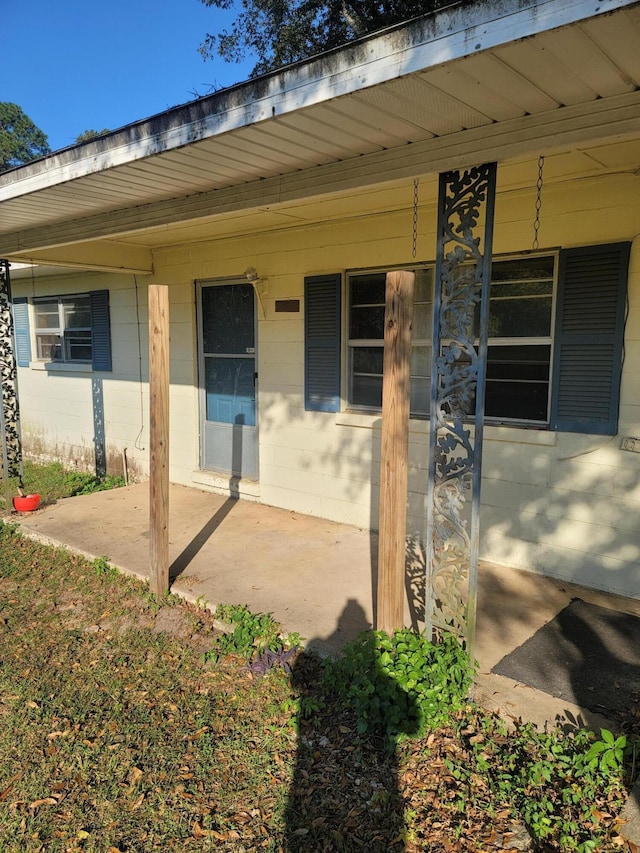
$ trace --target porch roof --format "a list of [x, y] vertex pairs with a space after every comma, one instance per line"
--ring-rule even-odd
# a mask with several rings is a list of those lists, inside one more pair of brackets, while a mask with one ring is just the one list
[[578, 149], [597, 143], [640, 136], [640, 0], [600, 0], [592, 5], [579, 0], [490, 0], [441, 10], [313, 58], [172, 109], [0, 175], [0, 257], [44, 263], [151, 273], [154, 247], [330, 219], [344, 197], [385, 185], [387, 210], [393, 203], [393, 188], [404, 188], [409, 179], [491, 160]]

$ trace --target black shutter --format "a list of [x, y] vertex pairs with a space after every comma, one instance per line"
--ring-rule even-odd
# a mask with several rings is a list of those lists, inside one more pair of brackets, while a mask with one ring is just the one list
[[92, 366], [95, 371], [112, 371], [112, 361], [110, 331], [109, 300], [109, 290], [90, 292], [92, 332]]
[[608, 435], [615, 435], [617, 431], [624, 332], [625, 306], [630, 243], [618, 243], [561, 251], [560, 258], [554, 353], [551, 428], [562, 431]]
[[341, 274], [305, 277], [305, 409], [310, 411], [337, 412], [340, 408], [341, 304]]
[[28, 367], [31, 360], [31, 345], [29, 323], [29, 312], [28, 301], [26, 297], [18, 297], [13, 299], [14, 330], [16, 346], [16, 361], [18, 366], [23, 367]]

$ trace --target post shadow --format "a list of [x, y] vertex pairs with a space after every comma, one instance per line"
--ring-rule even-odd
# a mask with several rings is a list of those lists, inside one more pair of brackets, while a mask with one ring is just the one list
[[185, 570], [199, 552], [209, 540], [215, 531], [221, 524], [237, 503], [237, 497], [229, 497], [225, 501], [208, 521], [204, 524], [200, 530], [171, 564], [169, 568], [169, 576], [170, 582], [174, 582]]
[[229, 481], [229, 496], [222, 505], [206, 523], [172, 563], [169, 568], [169, 576], [170, 582], [174, 582], [185, 570], [199, 552], [209, 540], [216, 530], [235, 506], [239, 497], [239, 483], [242, 471], [242, 427], [245, 422], [244, 414], [237, 414], [232, 427], [232, 436], [231, 473]]
[[416, 533], [407, 537], [407, 547], [405, 557], [405, 589], [408, 605], [410, 626], [414, 632], [419, 632], [424, 628], [426, 613], [426, 553], [425, 546], [419, 534]]
[[[296, 763], [287, 806], [284, 851], [290, 853], [327, 853], [335, 851], [368, 851], [372, 853], [394, 853], [405, 849], [402, 837], [404, 807], [398, 784], [398, 763], [393, 743], [382, 730], [358, 735], [356, 714], [329, 684], [323, 683], [323, 665], [320, 658], [307, 652], [298, 656], [291, 675], [292, 684], [300, 698]], [[396, 683], [381, 674], [373, 634], [362, 634], [360, 669], [373, 672], [381, 685], [407, 707], [409, 699]], [[355, 599], [350, 599], [343, 610], [333, 634], [326, 638], [317, 638], [310, 644], [335, 645], [344, 634], [342, 624], [360, 624], [364, 631], [368, 626], [364, 611]], [[411, 723], [403, 730], [410, 733]]]
[[246, 422], [245, 414], [240, 413], [235, 416], [232, 429], [231, 475], [229, 481], [230, 498], [239, 498], [239, 483], [242, 476], [243, 448], [243, 428]]

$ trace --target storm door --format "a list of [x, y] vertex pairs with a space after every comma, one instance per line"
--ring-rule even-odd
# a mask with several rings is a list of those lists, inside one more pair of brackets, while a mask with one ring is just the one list
[[201, 424], [201, 468], [253, 479], [257, 479], [256, 369], [254, 292], [252, 285], [245, 283], [222, 283], [218, 284], [200, 284], [199, 289], [199, 317]]

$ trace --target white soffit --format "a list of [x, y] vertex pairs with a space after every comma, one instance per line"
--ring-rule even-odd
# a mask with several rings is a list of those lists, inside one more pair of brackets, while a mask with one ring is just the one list
[[[541, 139], [553, 137], [559, 120], [578, 129], [596, 114], [589, 139], [596, 137], [599, 126], [615, 116], [621, 133], [640, 132], [640, 3], [629, 0], [523, 0], [496, 0], [447, 9], [291, 67], [223, 91], [0, 175], [0, 233], [13, 236], [0, 242], [0, 255], [55, 242], [70, 242], [63, 223], [94, 217], [96, 227], [76, 230], [76, 240], [102, 236], [108, 231], [107, 214], [113, 212], [114, 233], [130, 233], [144, 226], [133, 209], [159, 205], [147, 224], [158, 225], [169, 200], [182, 200], [188, 220], [189, 200], [202, 199], [203, 208], [192, 207], [195, 220], [215, 198], [220, 198], [220, 212], [257, 206], [261, 192], [264, 204], [276, 204], [318, 191], [309, 177], [317, 173], [327, 191], [397, 179], [424, 160], [427, 170], [442, 168], [447, 149], [455, 159], [471, 139], [470, 156], [491, 155], [501, 141], [501, 125], [514, 141], [520, 132], [525, 147], [539, 123]], [[390, 148], [403, 168], [387, 175], [381, 164], [389, 160]], [[611, 135], [619, 129], [612, 120]]]

